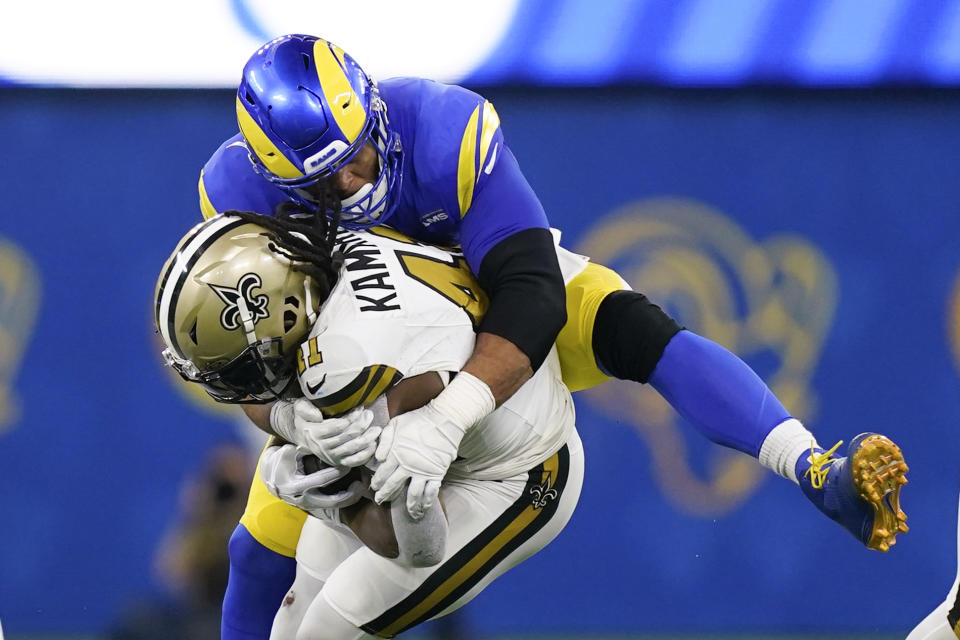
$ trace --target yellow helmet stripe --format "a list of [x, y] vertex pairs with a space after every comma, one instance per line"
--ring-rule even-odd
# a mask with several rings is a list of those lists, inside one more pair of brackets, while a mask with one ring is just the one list
[[362, 131], [367, 118], [367, 114], [360, 100], [354, 91], [345, 72], [344, 52], [338, 47], [321, 39], [314, 43], [314, 58], [322, 90], [336, 123], [346, 137], [348, 144], [354, 143]]
[[202, 215], [205, 220], [209, 219], [218, 213], [212, 204], [205, 189], [203, 170], [201, 170], [198, 186], [200, 201], [200, 207]]
[[247, 111], [239, 97], [237, 97], [236, 104], [237, 117], [240, 130], [248, 146], [252, 148], [254, 152], [270, 173], [281, 178], [288, 179], [301, 177], [305, 174], [282, 154]]
[[466, 214], [472, 202], [477, 173], [476, 168], [476, 148], [479, 110], [479, 104], [473, 111], [469, 119], [461, 141], [459, 156], [457, 180], [457, 191], [461, 219]]
[[481, 130], [480, 154], [479, 155], [481, 166], [477, 167], [478, 175], [483, 165], [486, 161], [488, 151], [493, 137], [500, 125], [500, 120], [498, 115], [492, 104], [486, 100], [483, 106], [483, 116]]

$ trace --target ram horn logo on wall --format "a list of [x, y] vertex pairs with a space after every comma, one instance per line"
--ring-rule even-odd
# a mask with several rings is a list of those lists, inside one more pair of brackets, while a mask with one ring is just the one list
[[946, 330], [956, 366], [960, 369], [960, 275], [959, 273], [954, 281], [949, 303], [949, 312], [947, 316], [947, 325]]
[[0, 432], [11, 426], [19, 418], [20, 406], [13, 391], [13, 385], [24, 352], [34, 327], [40, 294], [40, 280], [34, 263], [26, 253], [7, 239], [0, 237]]
[[[794, 416], [809, 422], [816, 413], [817, 399], [810, 382], [827, 332], [832, 322], [837, 297], [835, 272], [825, 256], [807, 240], [790, 234], [755, 241], [729, 217], [695, 200], [663, 197], [630, 204], [601, 219], [576, 250], [613, 269], [689, 329], [730, 349], [755, 369]], [[692, 465], [692, 451], [703, 451], [705, 439], [688, 443], [678, 415], [652, 388], [614, 380], [586, 392], [589, 404], [618, 421], [629, 420], [650, 450], [656, 481], [669, 499], [681, 510], [704, 517], [731, 511], [752, 494], [768, 474], [754, 459], [710, 444], [705, 465]], [[695, 467], [709, 470], [699, 474]]]

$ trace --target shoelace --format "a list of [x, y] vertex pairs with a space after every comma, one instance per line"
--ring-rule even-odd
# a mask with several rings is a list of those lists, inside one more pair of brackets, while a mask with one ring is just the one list
[[832, 456], [843, 442], [842, 439], [830, 449], [816, 454], [814, 447], [814, 442], [811, 443], [810, 458], [811, 465], [805, 472], [803, 477], [806, 478], [809, 474], [811, 486], [815, 489], [822, 489], [829, 471], [826, 467], [835, 460]]

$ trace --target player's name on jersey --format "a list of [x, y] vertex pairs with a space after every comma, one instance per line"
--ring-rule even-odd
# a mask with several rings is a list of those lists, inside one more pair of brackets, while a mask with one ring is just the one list
[[338, 248], [343, 253], [346, 276], [358, 300], [362, 302], [360, 311], [387, 311], [400, 309], [399, 300], [389, 270], [383, 259], [380, 248], [362, 236], [346, 231], [340, 231], [337, 237]]

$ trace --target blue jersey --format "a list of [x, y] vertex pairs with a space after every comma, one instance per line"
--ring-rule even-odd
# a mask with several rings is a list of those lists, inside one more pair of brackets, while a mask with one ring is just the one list
[[[379, 83], [380, 94], [386, 104], [390, 128], [399, 133], [402, 150], [402, 184], [396, 209], [386, 223], [412, 238], [443, 246], [461, 246], [472, 270], [477, 273], [487, 251], [508, 236], [525, 229], [550, 227], [542, 206], [522, 174], [515, 158], [505, 144], [499, 118], [492, 104], [479, 95], [464, 88], [418, 78], [394, 78]], [[205, 218], [233, 208], [271, 215], [279, 203], [289, 200], [283, 190], [255, 172], [242, 137], [239, 133], [223, 143], [202, 169], [200, 183], [201, 205]]]

